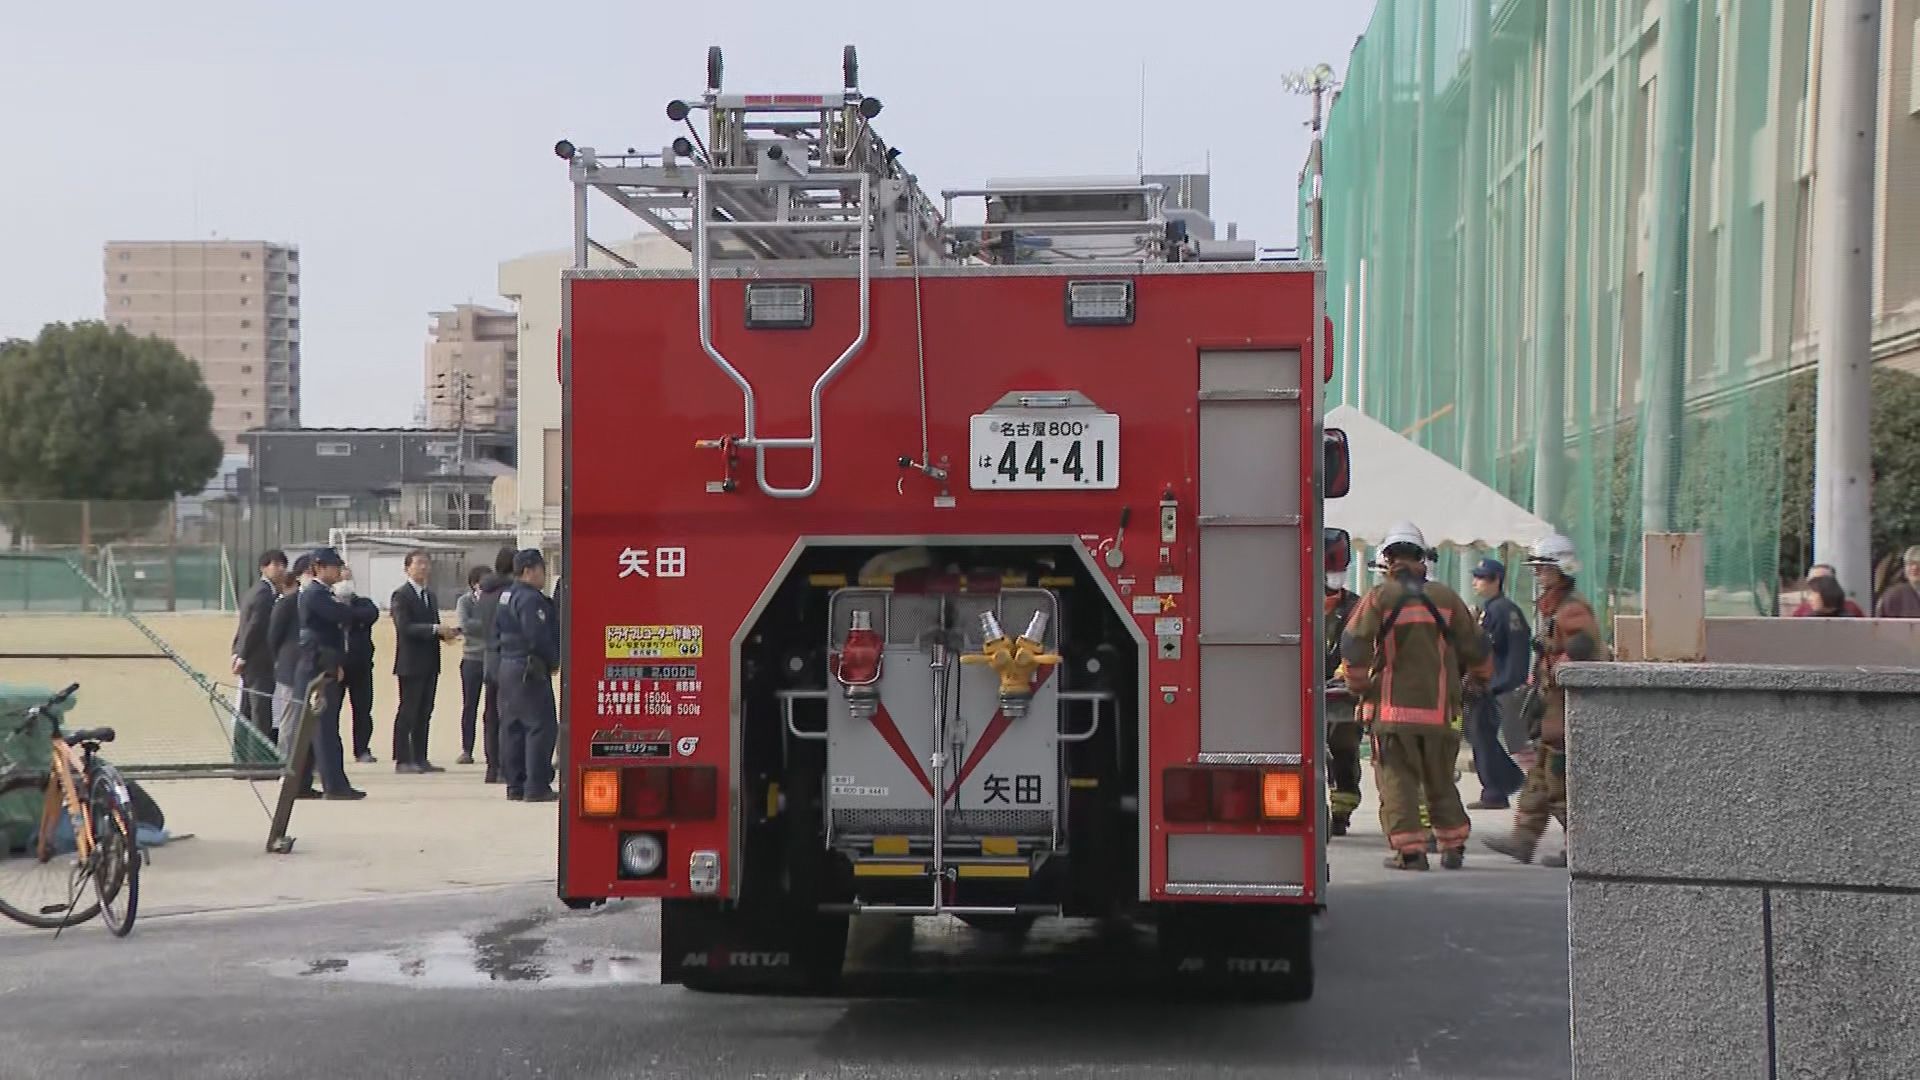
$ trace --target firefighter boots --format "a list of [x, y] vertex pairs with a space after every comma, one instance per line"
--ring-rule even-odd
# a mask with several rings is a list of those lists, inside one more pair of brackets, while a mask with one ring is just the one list
[[1386, 857], [1384, 864], [1387, 869], [1409, 871], [1426, 871], [1431, 868], [1425, 852], [1395, 852]]
[[1517, 830], [1508, 836], [1483, 838], [1483, 842], [1489, 849], [1525, 864], [1533, 862], [1539, 836]]
[[1441, 862], [1442, 867], [1449, 870], [1457, 870], [1462, 868], [1464, 864], [1465, 852], [1465, 847], [1448, 848], [1442, 855]]
[[1330, 816], [1330, 824], [1329, 831], [1332, 836], [1347, 836], [1350, 826], [1350, 813], [1336, 812]]

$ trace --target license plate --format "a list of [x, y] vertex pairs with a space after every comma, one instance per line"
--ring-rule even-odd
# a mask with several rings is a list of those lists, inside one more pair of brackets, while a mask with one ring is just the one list
[[1115, 489], [1119, 480], [1119, 416], [1110, 413], [1088, 412], [1057, 413], [1024, 412], [979, 414], [970, 418], [970, 489], [1077, 490]]

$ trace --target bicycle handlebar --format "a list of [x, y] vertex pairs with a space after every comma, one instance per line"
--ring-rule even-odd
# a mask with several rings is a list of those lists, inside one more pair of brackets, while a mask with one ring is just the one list
[[42, 716], [46, 715], [46, 711], [67, 701], [81, 686], [76, 681], [51, 697], [42, 705], [32, 707], [27, 710], [24, 721], [11, 730], [17, 734], [23, 732]]

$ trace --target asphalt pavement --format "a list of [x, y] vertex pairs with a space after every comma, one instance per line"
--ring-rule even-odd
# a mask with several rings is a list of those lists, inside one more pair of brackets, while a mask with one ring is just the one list
[[545, 886], [476, 887], [401, 898], [367, 898], [268, 910], [196, 912], [144, 919], [125, 942], [90, 924], [62, 934], [0, 934], [0, 1077], [110, 1076], [291, 1079], [352, 1077], [991, 1077], [1536, 1078], [1568, 1075], [1565, 872], [1515, 865], [1478, 852], [1461, 873], [1391, 874], [1381, 868], [1378, 836], [1334, 841], [1331, 902], [1317, 929], [1318, 994], [1305, 1005], [1223, 1005], [1180, 1001], [1130, 974], [1145, 957], [1143, 942], [1084, 924], [1042, 925], [1023, 949], [941, 919], [857, 927], [845, 995], [829, 998], [706, 995], [658, 985], [658, 924], [652, 904], [626, 902], [583, 913], [564, 911]]

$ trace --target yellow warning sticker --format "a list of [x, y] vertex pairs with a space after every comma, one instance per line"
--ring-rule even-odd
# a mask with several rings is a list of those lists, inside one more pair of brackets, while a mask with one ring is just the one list
[[643, 626], [607, 626], [605, 633], [605, 655], [607, 659], [697, 659], [703, 656], [703, 627], [683, 625], [647, 625]]

